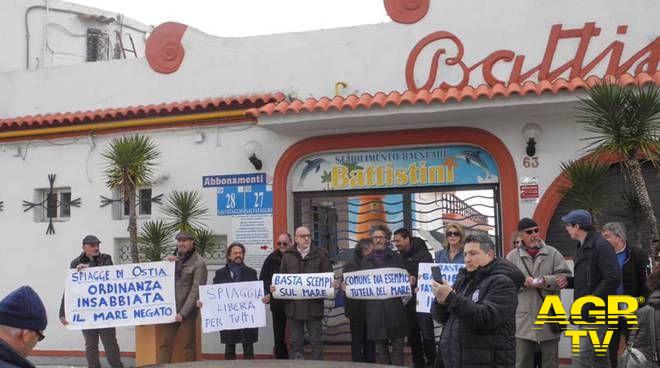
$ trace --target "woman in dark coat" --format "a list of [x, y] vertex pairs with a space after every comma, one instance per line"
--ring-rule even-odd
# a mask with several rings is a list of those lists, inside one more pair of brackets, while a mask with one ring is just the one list
[[[245, 254], [245, 249], [243, 245], [239, 243], [232, 243], [228, 248], [226, 253], [227, 265], [223, 268], [216, 271], [213, 281], [214, 284], [237, 282], [258, 281], [256, 270], [246, 266], [243, 262]], [[221, 343], [225, 344], [225, 360], [236, 360], [236, 344], [241, 343], [243, 348], [244, 359], [254, 359], [254, 348], [253, 344], [258, 341], [258, 328], [244, 328], [246, 329], [228, 330], [224, 330], [220, 332]]]
[[[648, 303], [637, 311], [638, 323], [638, 331], [631, 336], [632, 346], [642, 352], [650, 362], [654, 362], [654, 359], [658, 359], [655, 363], [660, 365], [660, 264], [657, 263], [660, 261], [660, 251], [655, 255], [656, 265], [654, 270], [648, 278], [648, 282], [651, 292]], [[655, 330], [655, 342], [652, 338], [653, 335], [651, 329]], [[651, 318], [653, 313], [654, 319]]]
[[[367, 339], [375, 342], [376, 354], [376, 363], [380, 364], [403, 365], [403, 356], [404, 342], [408, 329], [404, 305], [401, 297], [366, 301], [367, 325]], [[391, 267], [404, 269], [403, 259], [398, 253], [394, 253], [391, 249], [387, 247], [391, 233], [386, 225], [376, 225], [369, 231], [374, 245], [373, 251], [368, 256], [363, 258], [361, 265], [361, 269], [374, 269]], [[391, 355], [388, 346], [389, 344], [392, 350]]]

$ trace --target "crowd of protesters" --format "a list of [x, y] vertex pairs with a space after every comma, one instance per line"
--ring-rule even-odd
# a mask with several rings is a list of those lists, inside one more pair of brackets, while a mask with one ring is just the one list
[[[561, 289], [572, 289], [574, 299], [589, 295], [605, 298], [611, 295], [628, 295], [648, 301], [638, 309], [639, 329], [631, 330], [623, 317], [614, 325], [577, 325], [573, 328], [595, 330], [601, 342], [608, 329], [614, 330], [607, 354], [598, 354], [586, 337], [572, 358], [572, 367], [616, 367], [623, 343], [657, 365], [660, 337], [660, 287], [660, 253], [654, 255], [655, 268], [643, 250], [629, 244], [623, 223], [611, 222], [596, 231], [590, 213], [584, 210], [574, 210], [562, 217], [566, 232], [576, 243], [573, 271], [560, 252], [541, 238], [542, 228], [532, 219], [524, 218], [519, 221], [511, 251], [504, 257], [496, 257], [496, 247], [488, 234], [463, 228], [459, 223], [446, 224], [444, 246], [432, 255], [425, 241], [404, 228], [393, 232], [384, 224], [372, 225], [368, 236], [358, 241], [343, 269], [343, 273], [384, 268], [399, 268], [408, 272], [413, 296], [368, 300], [346, 299], [345, 315], [349, 319], [352, 361], [404, 366], [404, 346], [410, 346], [413, 367], [495, 367], [540, 368], [559, 367], [559, 340], [564, 330], [557, 324], [534, 325], [546, 295], [559, 295]], [[259, 273], [245, 264], [246, 248], [240, 243], [229, 244], [226, 254], [227, 265], [215, 272], [212, 283], [225, 283], [263, 280], [265, 293], [263, 303], [269, 304], [272, 315], [275, 359], [305, 359], [304, 343], [307, 338], [311, 346], [310, 359], [323, 360], [324, 299], [286, 300], [274, 298], [273, 275], [277, 273], [320, 273], [333, 271], [327, 251], [313, 244], [311, 231], [303, 226], [296, 229], [293, 236], [283, 233], [278, 235], [275, 249], [266, 259]], [[175, 263], [176, 321], [165, 326], [158, 342], [158, 364], [171, 362], [175, 335], [182, 335], [181, 343], [187, 360], [195, 359], [195, 323], [200, 309], [199, 286], [207, 283], [207, 265], [196, 251], [192, 234], [179, 231], [176, 252], [165, 259]], [[45, 308], [38, 295], [29, 286], [23, 286], [0, 300], [0, 367], [34, 367], [26, 358], [42, 338], [47, 324]], [[434, 263], [462, 264], [453, 285], [444, 280], [431, 280], [434, 299], [429, 313], [417, 312], [415, 294], [420, 263]], [[114, 328], [82, 330], [89, 367], [100, 367], [98, 344], [103, 343], [110, 367], [123, 367]], [[225, 345], [225, 359], [237, 359], [236, 345], [241, 344], [244, 359], [254, 359], [254, 343], [258, 341], [258, 328], [221, 331], [220, 342]], [[76, 269], [112, 265], [111, 256], [100, 252], [100, 239], [89, 234], [82, 240], [82, 253], [71, 261], [70, 267]], [[589, 320], [594, 306], [587, 305], [582, 311], [582, 319]], [[68, 324], [62, 302], [59, 322]], [[332, 286], [343, 289], [346, 285], [338, 281]], [[436, 336], [435, 324], [442, 327]]]

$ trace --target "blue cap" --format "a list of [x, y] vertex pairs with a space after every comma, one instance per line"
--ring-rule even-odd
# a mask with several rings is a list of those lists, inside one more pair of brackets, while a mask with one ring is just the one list
[[582, 209], [578, 209], [570, 212], [566, 215], [561, 218], [561, 221], [566, 224], [576, 224], [584, 226], [592, 226], [592, 218], [591, 214], [587, 211]]
[[8, 294], [5, 298], [0, 301], [0, 325], [36, 331], [42, 331], [46, 329], [47, 323], [47, 317], [45, 307], [37, 293], [30, 286], [23, 286]]

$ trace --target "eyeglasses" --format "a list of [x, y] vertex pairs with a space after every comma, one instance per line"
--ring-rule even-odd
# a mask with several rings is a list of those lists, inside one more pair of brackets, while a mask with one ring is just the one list
[[42, 331], [37, 330], [33, 330], [37, 336], [38, 337], [38, 341], [41, 341], [45, 339], [45, 336]]
[[311, 238], [311, 234], [303, 234], [301, 235], [296, 235], [296, 237], [299, 237], [305, 239]]
[[277, 242], [277, 245], [286, 245], [284, 246], [288, 245], [288, 242]]
[[446, 232], [446, 234], [448, 237], [459, 237], [461, 236], [460, 232], [456, 232], [450, 231]]
[[524, 232], [529, 235], [536, 233], [539, 233], [539, 228], [535, 228], [533, 229], [525, 230]]
[[387, 237], [383, 236], [372, 236], [372, 239], [388, 239]]

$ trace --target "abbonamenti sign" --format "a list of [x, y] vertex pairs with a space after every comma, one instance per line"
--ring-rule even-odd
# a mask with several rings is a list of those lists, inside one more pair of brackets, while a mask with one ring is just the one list
[[307, 157], [298, 162], [293, 171], [292, 185], [294, 191], [352, 190], [397, 187], [408, 187], [494, 183], [499, 181], [497, 166], [489, 153], [478, 147], [463, 145], [461, 146], [422, 147], [381, 150], [323, 153]]

